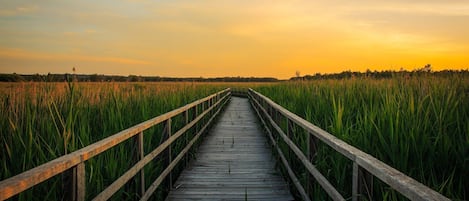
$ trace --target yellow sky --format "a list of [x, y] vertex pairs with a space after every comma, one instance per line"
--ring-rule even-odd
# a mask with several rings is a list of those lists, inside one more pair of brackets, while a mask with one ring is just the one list
[[148, 0], [53, 1], [0, 0], [0, 73], [70, 73], [75, 65], [78, 73], [91, 74], [147, 75], [181, 77], [254, 76], [285, 78], [293, 77], [296, 71], [307, 74], [338, 72], [349, 70], [354, 71], [400, 69], [412, 70], [430, 64], [436, 69], [469, 69], [469, 0], [395, 0], [391, 1], [371, 0], [315, 0], [292, 0], [288, 1], [266, 0], [206, 1], [170, 0], [152, 1]]

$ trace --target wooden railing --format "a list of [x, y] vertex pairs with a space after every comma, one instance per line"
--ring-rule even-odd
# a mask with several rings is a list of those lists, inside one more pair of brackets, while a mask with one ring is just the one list
[[[364, 197], [367, 192], [372, 192], [370, 183], [373, 175], [406, 197], [412, 200], [450, 200], [444, 196], [411, 178], [368, 154], [346, 143], [307, 121], [294, 114], [263, 95], [249, 88], [248, 95], [252, 105], [265, 127], [272, 144], [278, 152], [278, 155], [292, 182], [303, 200], [310, 200], [310, 196], [302, 185], [295, 174], [283, 152], [276, 140], [279, 136], [287, 146], [288, 152], [292, 152], [298, 158], [309, 173], [306, 179], [306, 184], [309, 185], [314, 182], [309, 175], [312, 175], [316, 181], [329, 196], [334, 200], [346, 200], [317, 169], [311, 160], [315, 154], [318, 139], [333, 149], [353, 162], [352, 175], [352, 200], [355, 201], [362, 198], [369, 200], [373, 199], [371, 195]], [[290, 138], [294, 131], [293, 127], [303, 129], [306, 134], [306, 156], [303, 152]], [[279, 125], [285, 120], [286, 127], [285, 131]], [[305, 189], [309, 189], [308, 185]]]
[[[136, 141], [138, 146], [137, 153], [138, 160], [135, 165], [128, 170], [103, 191], [96, 196], [93, 200], [107, 200], [131, 179], [140, 173], [140, 180], [139, 193], [142, 200], [148, 200], [153, 193], [165, 178], [169, 176], [169, 186], [171, 186], [172, 178], [172, 170], [185, 155], [189, 151], [192, 146], [205, 131], [227, 102], [231, 96], [231, 91], [229, 88], [154, 118], [122, 131], [102, 140], [71, 153], [63, 156], [15, 176], [0, 182], [0, 200], [5, 200], [30, 188], [59, 174], [65, 174], [72, 179], [68, 188], [63, 190], [68, 191], [67, 200], [85, 200], [86, 186], [85, 173], [85, 162], [103, 152], [132, 138]], [[161, 144], [148, 154], [144, 154], [143, 143], [143, 139], [144, 131], [159, 124], [164, 124], [164, 129], [163, 134], [164, 138]], [[167, 155], [164, 158], [168, 159], [164, 165], [164, 170], [152, 184], [147, 188], [145, 186], [145, 180], [143, 167], [162, 153]], [[190, 129], [194, 127], [194, 125], [198, 125], [192, 139], [187, 139], [185, 147], [173, 160], [171, 150], [171, 146], [176, 140]], [[185, 125], [180, 129], [174, 132], [171, 129], [171, 119], [178, 115], [184, 115], [185, 121]]]
[[243, 98], [247, 98], [247, 94], [248, 90], [247, 88], [232, 88], [231, 92], [232, 96], [243, 97]]

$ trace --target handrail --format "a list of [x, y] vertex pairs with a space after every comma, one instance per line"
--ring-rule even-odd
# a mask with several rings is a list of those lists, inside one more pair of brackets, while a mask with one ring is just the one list
[[[364, 152], [346, 143], [316, 126], [284, 108], [265, 96], [249, 88], [248, 95], [254, 108], [264, 125], [274, 146], [276, 146], [280, 156], [284, 155], [272, 136], [272, 132], [268, 125], [275, 129], [291, 151], [298, 157], [310, 174], [314, 176], [317, 181], [333, 200], [345, 200], [318, 170], [315, 167], [311, 162], [310, 157], [305, 156], [301, 150], [294, 143], [275, 121], [274, 119], [278, 119], [279, 114], [287, 119], [287, 132], [289, 132], [290, 124], [295, 124], [308, 132], [308, 139], [315, 138], [320, 140], [344, 156], [353, 161], [352, 184], [352, 200], [356, 201], [359, 197], [358, 191], [359, 181], [359, 175], [363, 169], [367, 171], [406, 197], [412, 200], [450, 200], [435, 191], [393, 168], [383, 162]], [[300, 185], [299, 191], [304, 200], [308, 196]], [[287, 162], [283, 164], [288, 169], [290, 168]], [[295, 182], [296, 178], [293, 178], [289, 171], [291, 179]]]
[[[95, 156], [133, 137], [137, 139], [140, 147], [140, 157], [137, 163], [94, 199], [99, 200], [106, 200], [128, 181], [139, 172], [143, 172], [143, 167], [167, 148], [171, 152], [171, 145], [179, 137], [201, 120], [209, 113], [212, 117], [207, 121], [186, 147], [177, 157], [175, 161], [171, 161], [171, 155], [168, 166], [174, 166], [165, 168], [170, 172], [175, 165], [173, 162], [177, 163], [192, 145], [196, 139], [200, 136], [230, 98], [232, 89], [228, 88], [166, 113], [151, 119], [119, 132], [111, 136], [69, 154], [60, 157], [41, 165], [0, 182], [0, 200], [5, 200], [30, 188], [54, 176], [65, 172], [71, 169], [73, 170], [75, 180], [73, 186], [73, 200], [84, 200], [85, 196], [85, 162]], [[163, 122], [167, 123], [166, 124], [165, 134], [169, 134], [166, 140], [146, 156], [144, 156], [143, 149], [143, 131]], [[171, 136], [171, 118], [183, 113], [186, 115], [186, 125]], [[197, 116], [190, 122], [188, 122], [188, 111], [192, 109]], [[148, 190], [146, 193], [143, 184], [141, 193], [148, 197]], [[198, 109], [202, 109], [200, 115]], [[167, 172], [163, 178], [167, 176]]]

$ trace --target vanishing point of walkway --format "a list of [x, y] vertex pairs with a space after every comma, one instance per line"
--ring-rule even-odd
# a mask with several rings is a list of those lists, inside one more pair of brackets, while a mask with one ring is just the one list
[[249, 99], [233, 97], [221, 117], [205, 138], [197, 151], [196, 159], [184, 170], [174, 185], [174, 189], [168, 195], [167, 200], [294, 200], [288, 189], [287, 184], [275, 168], [275, 159], [272, 155], [266, 136], [262, 132], [255, 115], [249, 103]]

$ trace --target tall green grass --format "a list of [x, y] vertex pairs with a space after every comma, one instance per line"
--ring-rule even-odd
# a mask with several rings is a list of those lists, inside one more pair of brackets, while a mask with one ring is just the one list
[[[134, 125], [174, 109], [223, 89], [227, 85], [219, 84], [173, 83], [82, 83], [68, 82], [66, 83], [0, 83], [0, 159], [1, 165], [0, 180], [3, 180], [63, 155], [79, 149]], [[133, 165], [133, 140], [129, 140], [90, 160], [86, 164], [87, 198], [92, 198], [109, 185]], [[20, 200], [62, 200], [61, 178], [58, 176], [54, 178], [28, 190], [16, 197]], [[144, 145], [146, 154], [159, 145], [163, 128], [161, 125], [145, 131]], [[160, 162], [151, 163], [145, 167], [146, 183], [148, 187], [162, 170]], [[126, 191], [124, 187], [113, 199], [134, 199], [133, 191]], [[174, 127], [181, 127], [182, 121], [177, 120], [172, 122]]]
[[[433, 189], [452, 199], [459, 200], [468, 200], [469, 172], [469, 78], [457, 75], [446, 78], [442, 78], [430, 76], [412, 77], [399, 77], [381, 80], [369, 79], [328, 80], [290, 82], [267, 86], [260, 86], [255, 89], [286, 108], [352, 145], [366, 152]], [[325, 145], [320, 143], [314, 162], [318, 168], [347, 199], [351, 197], [351, 162]], [[394, 200], [403, 199], [398, 194], [382, 183], [375, 181], [374, 195], [379, 199]], [[297, 133], [293, 139], [304, 150], [306, 149], [305, 134]], [[316, 197], [328, 197], [316, 186], [314, 192]], [[304, 180], [306, 174], [303, 169], [298, 168], [297, 174], [302, 175]]]

